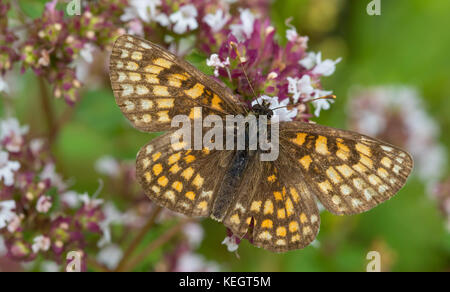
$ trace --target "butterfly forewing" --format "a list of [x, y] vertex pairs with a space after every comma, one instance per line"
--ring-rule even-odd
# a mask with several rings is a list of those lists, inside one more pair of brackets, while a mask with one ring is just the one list
[[150, 42], [128, 35], [118, 37], [114, 45], [110, 60], [110, 78], [116, 101], [124, 114], [136, 128], [147, 132], [166, 131], [170, 129], [172, 118], [177, 115], [184, 115], [194, 118], [194, 107], [202, 107], [203, 115], [213, 114], [224, 116], [231, 113], [235, 114], [244, 113], [244, 108], [235, 101], [227, 89], [202, 73], [193, 66], [164, 49]]
[[327, 209], [336, 214], [355, 214], [367, 211], [395, 195], [405, 183], [413, 167], [413, 160], [408, 153], [384, 142], [356, 133], [313, 124], [297, 122], [282, 123], [280, 134], [280, 143], [303, 174], [308, 188], [313, 192]]

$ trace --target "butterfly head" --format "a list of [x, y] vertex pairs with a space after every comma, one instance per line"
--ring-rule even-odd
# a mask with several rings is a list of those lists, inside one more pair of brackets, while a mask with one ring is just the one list
[[266, 115], [268, 120], [270, 120], [274, 114], [272, 110], [270, 108], [270, 104], [268, 101], [264, 100], [263, 99], [262, 104], [257, 104], [253, 106], [252, 107], [252, 113], [257, 117], [259, 117], [261, 115]]

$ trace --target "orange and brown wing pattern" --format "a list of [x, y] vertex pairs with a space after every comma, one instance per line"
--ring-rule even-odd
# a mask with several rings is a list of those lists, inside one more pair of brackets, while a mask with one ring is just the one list
[[179, 115], [194, 116], [193, 107], [202, 107], [203, 115], [215, 114], [221, 116], [228, 114], [241, 114], [245, 112], [244, 108], [235, 101], [230, 91], [188, 63], [155, 44], [145, 40], [129, 35], [125, 35], [118, 38], [114, 45], [110, 59], [110, 77], [116, 101], [124, 114], [136, 128], [147, 132], [164, 131], [169, 129], [173, 117]]
[[249, 165], [249, 171], [245, 171], [236, 201], [231, 205], [223, 221], [226, 226], [232, 230], [235, 235], [242, 236], [247, 235], [253, 245], [275, 252], [284, 252], [306, 247], [316, 238], [320, 224], [320, 217], [314, 197], [305, 186], [302, 181], [295, 180], [293, 176], [295, 170], [288, 161], [283, 161], [288, 156], [281, 156], [277, 162], [260, 162], [257, 155]]
[[357, 133], [327, 127], [319, 125], [297, 122], [282, 123], [280, 129], [280, 145], [296, 164], [302, 175], [301, 179], [305, 179], [307, 186], [318, 198], [326, 209], [336, 214], [355, 214], [367, 211], [394, 196], [404, 185], [413, 167], [413, 160], [408, 153], [392, 145]]
[[136, 163], [137, 177], [147, 196], [156, 203], [171, 210], [190, 216], [209, 216], [215, 196], [216, 197], [218, 185], [224, 175], [226, 170], [225, 166], [220, 166], [223, 155], [227, 155], [227, 151], [209, 151], [208, 149], [198, 150], [183, 150], [181, 144], [171, 144], [171, 137], [172, 133], [168, 133], [154, 139], [140, 150], [138, 154]]

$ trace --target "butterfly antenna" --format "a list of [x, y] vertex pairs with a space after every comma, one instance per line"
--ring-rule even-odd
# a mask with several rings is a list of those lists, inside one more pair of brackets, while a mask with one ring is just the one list
[[[326, 95], [328, 96], [324, 96], [316, 98], [309, 100], [305, 101], [308, 102], [306, 103], [311, 102], [322, 99], [336, 99], [336, 96], [334, 95]], [[275, 110], [288, 107], [289, 106], [296, 106], [302, 103], [300, 102], [298, 102], [298, 103], [290, 105], [283, 106], [272, 109], [273, 110]]]
[[236, 43], [232, 42], [230, 42], [230, 44], [233, 48], [239, 60], [240, 65], [247, 81], [254, 97], [259, 106], [260, 105], [255, 91], [249, 79], [242, 61], [242, 59], [238, 50], [237, 45]]

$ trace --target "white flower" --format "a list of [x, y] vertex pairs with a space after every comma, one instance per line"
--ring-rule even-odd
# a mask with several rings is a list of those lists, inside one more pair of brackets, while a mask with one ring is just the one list
[[103, 213], [105, 214], [105, 218], [100, 224], [100, 228], [102, 231], [103, 235], [101, 239], [97, 242], [97, 246], [99, 247], [103, 247], [110, 243], [111, 243], [111, 234], [110, 225], [116, 223], [122, 223], [125, 219], [125, 215], [118, 210], [113, 203], [106, 203], [103, 208]]
[[170, 20], [168, 16], [166, 14], [162, 13], [159, 14], [155, 17], [155, 21], [159, 23], [161, 26], [166, 27], [170, 24]]
[[306, 57], [299, 61], [299, 64], [306, 68], [308, 70], [312, 69], [315, 66], [317, 57], [316, 58], [316, 54], [314, 52], [310, 52], [308, 53], [307, 53]]
[[241, 22], [240, 24], [236, 24], [230, 25], [230, 28], [232, 33], [238, 40], [239, 41], [243, 41], [246, 39], [250, 38], [253, 32], [254, 28], [255, 17], [253, 13], [248, 9], [240, 9], [240, 18]]
[[144, 29], [142, 21], [139, 19], [133, 19], [127, 23], [128, 30], [128, 34], [142, 36], [144, 35]]
[[334, 60], [327, 59], [323, 61], [322, 60], [322, 56], [320, 51], [319, 53], [309, 52], [305, 58], [299, 61], [299, 64], [306, 68], [308, 70], [313, 69], [312, 72], [313, 74], [325, 76], [329, 76], [333, 74], [336, 68], [336, 64], [340, 62], [343, 58], [339, 58], [333, 61]]
[[34, 253], [36, 253], [40, 251], [48, 251], [50, 247], [51, 243], [51, 239], [45, 236], [41, 235], [34, 238], [33, 241], [32, 249]]
[[[303, 97], [305, 101], [308, 101], [317, 98], [327, 96], [333, 93], [330, 91], [325, 91], [318, 89], [314, 89], [310, 75], [304, 75], [301, 79], [288, 77], [288, 92], [293, 94], [294, 103], [297, 103], [300, 97]], [[334, 100], [324, 99], [319, 99], [317, 100], [313, 100], [312, 103], [315, 108], [314, 116], [319, 116], [321, 110], [328, 110], [330, 107], [330, 103], [334, 103]]]
[[204, 16], [203, 21], [210, 26], [211, 30], [215, 33], [219, 31], [226, 25], [230, 18], [230, 15], [226, 14], [225, 14], [223, 10], [219, 9], [220, 10], [217, 10], [215, 14], [208, 14]]
[[[409, 147], [414, 155], [418, 165], [417, 172], [418, 175], [421, 180], [426, 182], [429, 184], [435, 181], [440, 178], [443, 172], [447, 165], [446, 153], [446, 149], [441, 145], [428, 145], [427, 150], [419, 152], [413, 151], [411, 147]], [[415, 142], [409, 141], [410, 145]]]
[[77, 192], [73, 191], [69, 191], [64, 193], [61, 195], [61, 201], [66, 204], [71, 208], [76, 208], [80, 206], [81, 202], [80, 196]]
[[53, 163], [49, 163], [47, 164], [46, 164], [40, 175], [41, 180], [45, 180], [46, 179], [50, 180], [50, 181], [52, 185], [57, 187], [59, 191], [60, 190], [64, 190], [67, 187], [60, 175], [56, 173], [55, 169], [55, 165]]
[[[320, 110], [327, 110], [330, 108], [330, 104], [334, 103], [334, 99], [319, 99], [312, 101], [312, 103], [315, 108], [314, 114], [317, 118], [320, 114]], [[329, 91], [315, 90], [314, 95], [311, 99], [327, 96], [332, 94], [332, 91]]]
[[6, 143], [5, 147], [7, 151], [14, 152], [19, 152], [23, 143], [23, 135], [28, 134], [29, 126], [23, 126], [21, 127], [17, 119], [13, 118], [9, 118], [4, 120], [0, 121], [0, 142]]
[[117, 160], [110, 156], [104, 156], [102, 157], [96, 161], [95, 166], [96, 171], [101, 174], [112, 177], [116, 177], [119, 176], [120, 172], [120, 168], [119, 164]]
[[44, 143], [44, 139], [36, 138], [32, 140], [31, 140], [29, 144], [30, 144], [30, 149], [32, 153], [34, 156], [38, 156], [39, 152], [42, 150]]
[[0, 204], [0, 229], [2, 229], [7, 226], [8, 223], [16, 216], [17, 216], [15, 212], [13, 211], [16, 207], [16, 204], [14, 200], [10, 200], [6, 201], [1, 201]]
[[86, 193], [85, 193], [80, 196], [81, 203], [82, 202], [87, 209], [92, 209], [96, 208], [104, 203], [104, 202], [102, 199], [98, 199], [92, 198]]
[[190, 30], [194, 30], [198, 27], [198, 23], [196, 19], [198, 13], [196, 8], [193, 4], [189, 4], [183, 6], [176, 12], [170, 15], [170, 21], [175, 24], [173, 28], [173, 31], [178, 34], [182, 34]]
[[233, 236], [227, 236], [222, 242], [222, 244], [226, 245], [229, 252], [236, 252], [239, 246], [238, 242], [238, 238], [236, 236], [232, 235]]
[[289, 40], [287, 41], [295, 42], [299, 36], [297, 30], [293, 27], [289, 28], [291, 29], [286, 30], [286, 38]]
[[291, 121], [296, 117], [298, 112], [297, 108], [290, 109], [286, 108], [289, 103], [289, 99], [285, 99], [281, 102], [278, 101], [278, 97], [277, 96], [273, 97], [269, 97], [269, 96], [264, 95], [255, 100], [252, 102], [252, 106], [259, 104], [262, 104], [264, 100], [265, 101], [269, 103], [269, 109], [272, 109], [273, 111], [274, 116], [278, 116], [280, 122], [281, 121]]
[[193, 248], [197, 248], [200, 244], [202, 242], [204, 235], [204, 231], [200, 224], [194, 223], [188, 223], [190, 224], [186, 224], [183, 228], [183, 232], [187, 239], [188, 239], [189, 245]]
[[52, 198], [48, 196], [44, 195], [43, 195], [39, 197], [39, 198], [36, 205], [36, 210], [40, 213], [46, 213], [51, 209], [52, 205]]
[[0, 74], [0, 93], [2, 92], [9, 93], [9, 87], [7, 83], [2, 77]]
[[219, 68], [224, 68], [230, 64], [229, 57], [224, 61], [221, 61], [219, 56], [217, 55], [219, 54], [213, 54], [206, 60], [207, 66], [214, 67], [215, 67], [214, 74], [217, 78], [219, 75]]
[[96, 208], [101, 205], [105, 202], [101, 199], [93, 199], [86, 193], [80, 194], [74, 191], [69, 191], [64, 193], [61, 197], [61, 201], [66, 204], [70, 207], [73, 208], [78, 208], [82, 203], [87, 209], [91, 209]]
[[319, 52], [317, 56], [316, 65], [313, 70], [312, 73], [324, 76], [330, 76], [334, 73], [336, 68], [336, 64], [340, 62], [343, 58], [339, 58], [334, 61], [329, 59], [327, 59], [323, 61], [321, 59], [321, 53]]
[[91, 68], [91, 64], [94, 60], [93, 52], [94, 52], [96, 48], [93, 44], [89, 43], [86, 43], [80, 51], [79, 56], [74, 62], [76, 78], [80, 81], [82, 82], [86, 82], [88, 80], [90, 68]]
[[215, 272], [220, 270], [217, 264], [213, 262], [207, 262], [204, 257], [194, 253], [186, 252], [179, 257], [177, 264], [174, 271], [181, 272]]
[[104, 265], [109, 269], [112, 270], [116, 268], [118, 264], [121, 260], [123, 256], [123, 252], [118, 245], [109, 245], [102, 249], [101, 249], [96, 258], [98, 262]]
[[291, 25], [289, 29], [287, 30], [286, 31], [286, 37], [288, 40], [288, 41], [299, 44], [302, 48], [306, 49], [309, 39], [307, 36], [302, 37], [301, 35], [300, 37], [295, 27]]
[[16, 161], [9, 161], [8, 156], [9, 158], [9, 153], [2, 151], [0, 151], [0, 183], [3, 179], [3, 183], [7, 186], [12, 186], [14, 182], [14, 172], [18, 170], [20, 167], [20, 163]]
[[87, 43], [86, 43], [80, 51], [80, 56], [88, 63], [92, 63], [93, 61], [93, 52], [94, 52], [96, 48], [93, 44]]
[[169, 20], [167, 16], [159, 11], [158, 8], [161, 4], [161, 0], [130, 0], [130, 7], [125, 8], [125, 13], [121, 16], [121, 20], [125, 22], [138, 18], [147, 23], [149, 23], [154, 20], [163, 26], [167, 26], [169, 24]]
[[292, 94], [293, 94], [294, 103], [297, 103], [300, 97], [309, 98], [314, 92], [314, 87], [312, 86], [311, 77], [308, 75], [304, 75], [301, 79], [288, 77], [287, 79], [289, 83], [288, 88], [288, 92]]
[[288, 109], [289, 99], [287, 98], [282, 101], [281, 101], [278, 106], [281, 107], [273, 110], [274, 114], [275, 115], [279, 116], [279, 121], [293, 121], [297, 115], [298, 113], [298, 109], [296, 108]]

